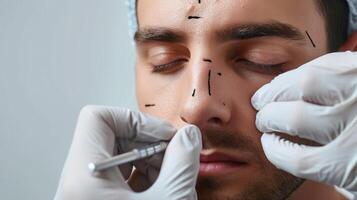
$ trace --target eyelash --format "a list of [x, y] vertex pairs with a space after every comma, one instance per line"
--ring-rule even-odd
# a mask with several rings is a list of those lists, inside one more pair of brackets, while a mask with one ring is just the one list
[[185, 59], [178, 59], [174, 61], [166, 64], [158, 65], [153, 65], [153, 69], [152, 72], [157, 73], [164, 72], [168, 72], [168, 71], [173, 69], [178, 66], [183, 64], [183, 63], [188, 61]]
[[[278, 74], [279, 74], [283, 73], [283, 69], [280, 67], [285, 63], [282, 63], [270, 65], [265, 64], [257, 63], [244, 59], [240, 59], [235, 62], [238, 63], [238, 62], [242, 63], [251, 70], [259, 73]], [[184, 62], [188, 62], [187, 61], [186, 59], [178, 59], [174, 61], [166, 64], [158, 65], [153, 65], [153, 68], [152, 72], [157, 73], [165, 72], [169, 72], [169, 70], [173, 70], [174, 68], [179, 66], [183, 64]]]
[[282, 68], [282, 65], [285, 63], [272, 64], [272, 65], [257, 63], [244, 59], [240, 59], [236, 61], [237, 63], [239, 62], [243, 64], [244, 65], [250, 69], [248, 70], [254, 71], [260, 73], [272, 74], [276, 74], [276, 75], [280, 74], [284, 72]]

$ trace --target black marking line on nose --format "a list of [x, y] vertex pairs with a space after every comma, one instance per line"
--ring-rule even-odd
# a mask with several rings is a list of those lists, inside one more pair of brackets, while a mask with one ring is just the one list
[[209, 70], [208, 75], [208, 91], [210, 97], [211, 95], [211, 70]]
[[201, 0], [198, 0], [199, 5], [201, 2]]
[[188, 19], [199, 19], [203, 17], [197, 16], [188, 16]]
[[145, 104], [145, 107], [153, 107], [157, 105], [154, 104]]
[[212, 60], [210, 59], [203, 59], [204, 62], [207, 62], [212, 63]]
[[185, 118], [181, 116], [181, 118], [180, 116], [181, 120], [185, 122], [186, 123], [188, 123], [186, 119]]
[[316, 48], [316, 44], [314, 42], [312, 38], [308, 32], [309, 31], [305, 31], [307, 36], [308, 36], [308, 37], [314, 48]]
[[192, 95], [193, 98], [195, 95], [196, 89], [194, 89]]

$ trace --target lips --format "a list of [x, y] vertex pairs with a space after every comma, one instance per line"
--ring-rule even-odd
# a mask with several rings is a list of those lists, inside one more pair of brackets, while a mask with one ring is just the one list
[[201, 152], [200, 157], [200, 163], [199, 176], [211, 176], [224, 175], [238, 170], [246, 166], [247, 166], [247, 162], [243, 159], [245, 158], [240, 158], [236, 156], [232, 156], [224, 153], [210, 150]]

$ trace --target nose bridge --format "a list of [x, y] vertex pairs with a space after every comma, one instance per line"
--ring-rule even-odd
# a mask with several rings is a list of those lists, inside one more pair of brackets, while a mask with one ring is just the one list
[[212, 78], [214, 65], [212, 57], [213, 53], [214, 54], [213, 50], [214, 49], [204, 45], [206, 43], [202, 42], [198, 43], [203, 45], [198, 45], [194, 48], [192, 53], [191, 54], [191, 59], [190, 70], [192, 78], [192, 91], [193, 97], [200, 95], [201, 97], [205, 92], [208, 96], [212, 96]]
[[[230, 111], [227, 104], [224, 101], [223, 93], [219, 92], [221, 84], [216, 84], [217, 81], [222, 78], [219, 71], [219, 66], [215, 66], [215, 62], [210, 55], [213, 54], [207, 50], [203, 51], [201, 50], [191, 54], [190, 62], [187, 67], [191, 82], [189, 85], [190, 91], [184, 101], [184, 104], [181, 110], [180, 116], [182, 120], [188, 123], [194, 124], [202, 128], [214, 125], [222, 125], [230, 120]], [[206, 47], [201, 49], [207, 49]]]
[[211, 96], [212, 96], [211, 85], [212, 77], [212, 71], [211, 66], [207, 63], [203, 62], [203, 60], [193, 63], [193, 64], [191, 72], [192, 74], [192, 88], [193, 90], [192, 97], [201, 97], [206, 95]]

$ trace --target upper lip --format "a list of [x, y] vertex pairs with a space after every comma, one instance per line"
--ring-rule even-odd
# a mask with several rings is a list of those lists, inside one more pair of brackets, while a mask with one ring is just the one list
[[243, 157], [234, 156], [221, 152], [212, 150], [214, 151], [208, 150], [210, 151], [204, 151], [200, 153], [200, 161], [201, 163], [205, 163], [224, 162], [230, 162], [243, 163], [247, 163], [246, 159], [242, 158]]

